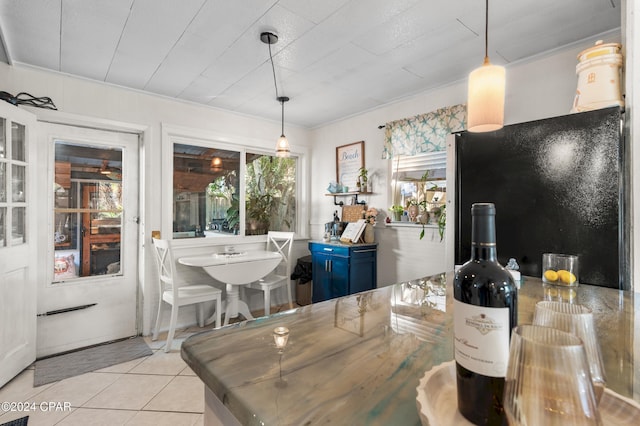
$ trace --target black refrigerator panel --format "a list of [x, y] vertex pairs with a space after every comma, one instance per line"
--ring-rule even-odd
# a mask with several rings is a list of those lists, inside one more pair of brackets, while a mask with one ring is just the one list
[[499, 261], [505, 266], [509, 258], [516, 258], [523, 275], [541, 276], [542, 253], [550, 252], [579, 255], [580, 283], [618, 288], [628, 288], [629, 241], [627, 204], [628, 194], [624, 143], [621, 132], [621, 111], [616, 107], [507, 126], [497, 132], [479, 133], [462, 132], [456, 135], [456, 180], [455, 247], [455, 264], [463, 263], [470, 258], [471, 222], [471, 205], [476, 202], [494, 202], [497, 210], [496, 225]]

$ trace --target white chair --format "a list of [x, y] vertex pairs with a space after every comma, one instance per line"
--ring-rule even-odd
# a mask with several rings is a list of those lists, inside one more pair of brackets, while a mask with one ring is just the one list
[[[253, 282], [246, 287], [263, 291], [264, 293], [264, 307], [265, 315], [270, 315], [271, 297], [271, 291], [281, 287], [286, 286], [290, 310], [293, 308], [290, 280], [291, 272], [291, 257], [294, 233], [292, 232], [283, 232], [269, 231], [267, 237], [267, 250], [280, 252], [283, 258], [281, 262], [274, 271], [262, 279]], [[279, 274], [278, 272], [282, 273], [283, 270], [285, 274]]]
[[216, 317], [215, 322], [216, 327], [221, 327], [221, 307], [222, 291], [215, 287], [204, 284], [198, 285], [192, 285], [186, 284], [178, 279], [177, 273], [170, 241], [152, 238], [158, 264], [159, 290], [160, 295], [156, 322], [152, 340], [157, 340], [161, 321], [163, 301], [171, 305], [171, 316], [165, 351], [169, 353], [174, 336], [179, 306], [198, 304], [196, 312], [198, 324], [201, 328], [205, 325], [204, 312], [204, 302], [216, 301], [215, 312]]

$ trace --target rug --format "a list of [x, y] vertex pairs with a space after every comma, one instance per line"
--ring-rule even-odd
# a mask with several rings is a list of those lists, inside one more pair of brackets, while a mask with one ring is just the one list
[[136, 337], [101, 345], [36, 361], [34, 377], [34, 387], [104, 368], [136, 359], [153, 353], [142, 337]]
[[28, 420], [29, 416], [26, 416], [21, 418], [17, 419], [4, 423], [3, 422], [0, 426], [27, 426], [28, 424]]

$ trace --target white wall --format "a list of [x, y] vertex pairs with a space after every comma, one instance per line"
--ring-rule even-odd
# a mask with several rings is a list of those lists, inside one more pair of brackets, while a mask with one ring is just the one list
[[[114, 86], [32, 68], [12, 66], [0, 62], [0, 79], [2, 90], [13, 94], [24, 92], [37, 96], [49, 96], [60, 112], [34, 108], [30, 110], [41, 118], [63, 122], [79, 123], [100, 128], [118, 128], [133, 131], [144, 129], [141, 156], [141, 196], [144, 202], [141, 206], [141, 258], [140, 285], [143, 299], [142, 330], [147, 335], [156, 312], [157, 298], [155, 262], [151, 250], [144, 250], [144, 245], [149, 247], [151, 230], [162, 230], [165, 234], [171, 230], [162, 228], [164, 215], [168, 215], [170, 225], [172, 212], [162, 212], [161, 193], [172, 193], [162, 188], [162, 140], [162, 125], [167, 124], [196, 130], [203, 134], [210, 133], [232, 143], [236, 140], [249, 140], [267, 149], [274, 149], [277, 137], [281, 132], [280, 123], [174, 100]], [[306, 150], [309, 143], [309, 131], [287, 124], [287, 134], [292, 144], [292, 151]], [[181, 322], [192, 321], [191, 311], [187, 311], [179, 316]], [[47, 229], [39, 229], [40, 235], [46, 235]], [[40, 208], [46, 210], [51, 207], [43, 204]], [[274, 108], [280, 107], [274, 100]], [[37, 169], [46, 169], [46, 164]]]
[[[323, 230], [323, 223], [331, 220], [335, 208], [331, 198], [324, 196], [329, 182], [335, 179], [335, 147], [363, 140], [365, 141], [365, 165], [373, 176], [373, 195], [364, 198], [370, 206], [385, 210], [392, 204], [389, 177], [391, 168], [390, 161], [381, 159], [385, 132], [377, 127], [390, 121], [429, 112], [445, 106], [466, 103], [466, 80], [454, 84], [419, 94], [413, 97], [312, 130], [313, 151], [311, 227], [312, 238], [319, 238]], [[619, 32], [612, 32], [595, 37], [523, 62], [507, 66], [507, 78], [505, 116], [505, 124], [512, 124], [568, 114], [573, 104], [577, 81], [575, 72], [576, 58], [579, 52], [593, 45], [598, 38], [608, 42], [620, 42], [621, 36]], [[453, 269], [453, 247], [446, 244], [447, 238], [441, 243], [431, 238], [419, 239], [419, 228], [412, 232], [404, 228], [384, 228], [384, 223], [376, 226], [376, 240], [379, 244], [378, 271], [380, 285]], [[449, 204], [455, 198], [449, 193], [447, 199]], [[448, 239], [453, 241], [452, 234], [447, 233]], [[453, 191], [453, 185], [448, 185], [448, 190]]]

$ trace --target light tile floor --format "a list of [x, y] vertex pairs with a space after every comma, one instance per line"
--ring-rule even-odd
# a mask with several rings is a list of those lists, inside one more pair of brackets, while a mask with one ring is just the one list
[[[182, 342], [189, 336], [204, 330], [197, 327], [176, 331], [171, 353], [165, 353], [166, 333], [153, 343], [148, 336], [145, 340], [153, 351], [153, 355], [38, 387], [33, 387], [34, 365], [24, 371], [0, 389], [0, 401], [27, 402], [36, 410], [27, 412], [0, 412], [0, 424], [29, 415], [28, 426], [71, 425], [203, 425], [204, 395], [204, 385], [181, 358], [179, 349]], [[62, 406], [48, 410], [48, 402], [67, 403], [71, 407], [66, 409]]]
[[[29, 415], [28, 426], [48, 426], [53, 425], [76, 426], [104, 425], [108, 426], [125, 425], [180, 426], [203, 425], [204, 395], [204, 385], [180, 357], [180, 346], [186, 338], [207, 328], [190, 327], [176, 332], [171, 352], [165, 354], [166, 332], [160, 335], [157, 341], [151, 341], [151, 336], [144, 338], [153, 351], [153, 355], [37, 387], [33, 386], [34, 365], [29, 367], [0, 389], [0, 401], [28, 403], [36, 411], [22, 412], [0, 412], [0, 424]], [[71, 408], [65, 409], [63, 405], [49, 409], [49, 403], [67, 403]], [[272, 308], [272, 313], [288, 309], [288, 304]], [[251, 312], [256, 317], [263, 315], [263, 311]]]

